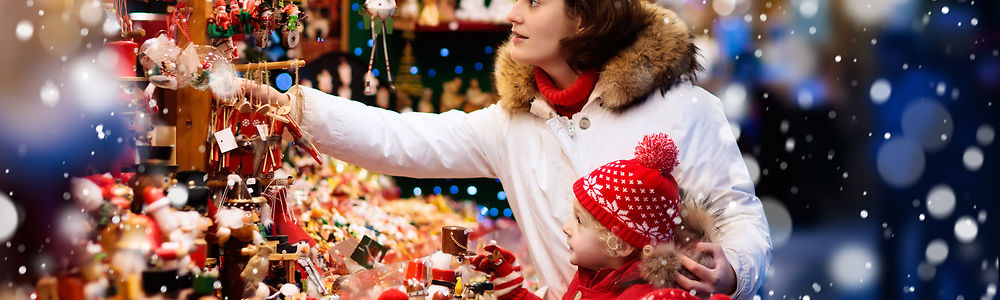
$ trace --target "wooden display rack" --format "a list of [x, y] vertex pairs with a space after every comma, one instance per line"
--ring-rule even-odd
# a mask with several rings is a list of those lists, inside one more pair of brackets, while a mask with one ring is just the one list
[[[164, 105], [169, 109], [164, 119], [167, 125], [175, 128], [175, 156], [179, 171], [193, 170], [208, 171], [208, 154], [211, 150], [207, 137], [212, 105], [212, 96], [210, 91], [202, 91], [189, 86], [177, 89], [176, 92], [166, 91], [163, 94]], [[179, 44], [190, 42], [200, 45], [209, 45], [210, 41], [206, 33], [209, 19], [212, 13], [211, 1], [189, 1], [188, 5], [192, 11], [188, 25], [189, 30], [192, 34], [189, 42], [183, 34], [179, 38]], [[284, 69], [304, 66], [306, 61], [299, 59], [294, 60], [277, 62], [242, 64], [235, 66], [236, 71]], [[138, 78], [122, 78], [126, 81], [141, 80]], [[159, 141], [160, 144], [168, 144], [172, 141]]]

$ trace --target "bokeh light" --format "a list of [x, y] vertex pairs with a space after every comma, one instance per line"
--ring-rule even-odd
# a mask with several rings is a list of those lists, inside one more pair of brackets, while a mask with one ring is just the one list
[[931, 216], [939, 220], [947, 218], [951, 215], [954, 210], [956, 203], [956, 197], [954, 192], [950, 186], [941, 184], [943, 185], [937, 185], [931, 188], [927, 196], [926, 203], [927, 209]]
[[991, 145], [995, 137], [995, 132], [993, 127], [988, 124], [983, 124], [978, 127], [976, 131], [976, 140], [981, 146], [986, 147]]
[[58, 104], [60, 98], [60, 94], [59, 89], [52, 80], [46, 80], [42, 86], [40, 90], [40, 98], [43, 104], [49, 107], [53, 107]]
[[744, 154], [743, 159], [749, 173], [751, 179], [755, 184], [759, 181], [761, 173], [760, 166], [755, 157], [748, 155]]
[[784, 204], [776, 199], [767, 197], [761, 198], [761, 200], [771, 233], [772, 245], [776, 248], [783, 246], [788, 240], [792, 233], [793, 227], [791, 214]]
[[725, 92], [720, 96], [726, 116], [730, 119], [738, 122], [746, 117], [748, 107], [747, 102], [747, 92], [745, 86], [739, 83], [735, 83], [726, 88]]
[[16, 26], [15, 32], [17, 37], [20, 41], [25, 41], [30, 40], [34, 33], [34, 28], [32, 24], [29, 20], [21, 20]]
[[925, 255], [927, 262], [933, 265], [937, 265], [940, 264], [946, 260], [949, 253], [949, 249], [948, 245], [944, 240], [940, 239], [935, 239], [930, 242], [925, 249]]
[[7, 241], [13, 236], [19, 224], [19, 217], [17, 212], [17, 208], [7, 195], [7, 193], [0, 192], [0, 242]]
[[178, 184], [171, 187], [166, 191], [167, 195], [166, 195], [170, 202], [171, 206], [179, 208], [184, 206], [187, 202], [189, 193], [188, 192], [188, 187], [182, 184]]
[[929, 152], [933, 152], [944, 148], [950, 140], [954, 130], [954, 124], [951, 115], [945, 107], [940, 103], [936, 101], [927, 99], [922, 99], [912, 102], [904, 109], [902, 117], [902, 128], [904, 135], [920, 144], [923, 148]]
[[978, 232], [978, 226], [976, 222], [972, 217], [968, 216], [959, 217], [955, 224], [954, 229], [955, 236], [958, 241], [965, 243], [969, 243], [975, 240], [977, 236]]
[[969, 146], [964, 152], [962, 159], [963, 164], [967, 170], [973, 172], [978, 171], [982, 167], [984, 160], [984, 155], [982, 150], [978, 147], [974, 146]]
[[101, 5], [101, 1], [95, 0], [91, 0], [89, 1], [85, 1], [80, 5], [79, 16], [81, 22], [86, 26], [93, 26], [98, 24], [104, 17], [105, 11]]
[[880, 146], [876, 158], [876, 164], [878, 173], [883, 180], [890, 185], [897, 188], [905, 188], [911, 186], [922, 176], [925, 166], [925, 157], [924, 152], [918, 144], [907, 138], [895, 138], [887, 141]]
[[848, 244], [839, 247], [835, 252], [829, 262], [827, 268], [834, 282], [834, 286], [847, 290], [859, 290], [867, 287], [877, 282], [878, 264], [875, 253], [870, 249], [865, 246], [854, 244]]
[[876, 104], [882, 104], [886, 102], [889, 98], [891, 94], [891, 85], [889, 81], [885, 79], [878, 79], [871, 86], [869, 94], [872, 100]]

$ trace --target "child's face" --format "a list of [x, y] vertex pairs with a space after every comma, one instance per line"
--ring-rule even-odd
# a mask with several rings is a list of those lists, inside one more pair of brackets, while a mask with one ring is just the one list
[[567, 236], [567, 241], [570, 248], [570, 262], [580, 267], [592, 270], [609, 267], [609, 262], [613, 261], [615, 257], [611, 256], [605, 251], [606, 243], [600, 239], [600, 232], [593, 227], [601, 225], [591, 223], [596, 221], [588, 212], [577, 204], [574, 207], [573, 217], [561, 227]]

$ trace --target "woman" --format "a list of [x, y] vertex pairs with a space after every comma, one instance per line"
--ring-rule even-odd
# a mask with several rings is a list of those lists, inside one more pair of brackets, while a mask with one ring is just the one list
[[[665, 132], [675, 140], [680, 154], [674, 176], [687, 198], [701, 201], [711, 210], [719, 211], [720, 243], [699, 244], [699, 248], [725, 259], [714, 270], [694, 264], [687, 268], [699, 277], [678, 281], [679, 286], [702, 294], [723, 293], [738, 299], [751, 297], [760, 286], [771, 255], [770, 237], [764, 213], [717, 97], [689, 83], [698, 69], [697, 52], [684, 23], [671, 11], [633, 0], [518, 0], [506, 19], [513, 24], [511, 40], [497, 50], [495, 81], [500, 100], [496, 105], [469, 113], [452, 111], [440, 114], [398, 113], [365, 105], [308, 88], [286, 94], [273, 93], [272, 101], [282, 104], [289, 102], [300, 112], [300, 122], [322, 152], [376, 172], [408, 177], [492, 177], [500, 179], [522, 231], [542, 284], [549, 287], [547, 299], [563, 294], [575, 271], [560, 227], [571, 215], [571, 201], [547, 201], [543, 199], [572, 199], [572, 181], [606, 162], [631, 157], [633, 146], [646, 134]], [[249, 83], [247, 88], [266, 89]]]

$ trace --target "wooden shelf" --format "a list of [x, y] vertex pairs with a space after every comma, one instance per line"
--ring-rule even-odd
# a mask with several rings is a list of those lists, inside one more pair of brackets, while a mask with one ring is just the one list
[[511, 30], [511, 24], [498, 24], [486, 22], [454, 21], [446, 23], [442, 23], [435, 26], [423, 26], [418, 24], [413, 20], [397, 20], [394, 24], [394, 29], [399, 30], [410, 30], [418, 32], [502, 32]]
[[320, 58], [322, 55], [333, 52], [342, 52], [340, 37], [332, 36], [323, 41], [319, 41], [312, 39], [303, 40], [300, 44], [299, 47], [302, 53], [302, 58], [308, 61], [314, 61]]

